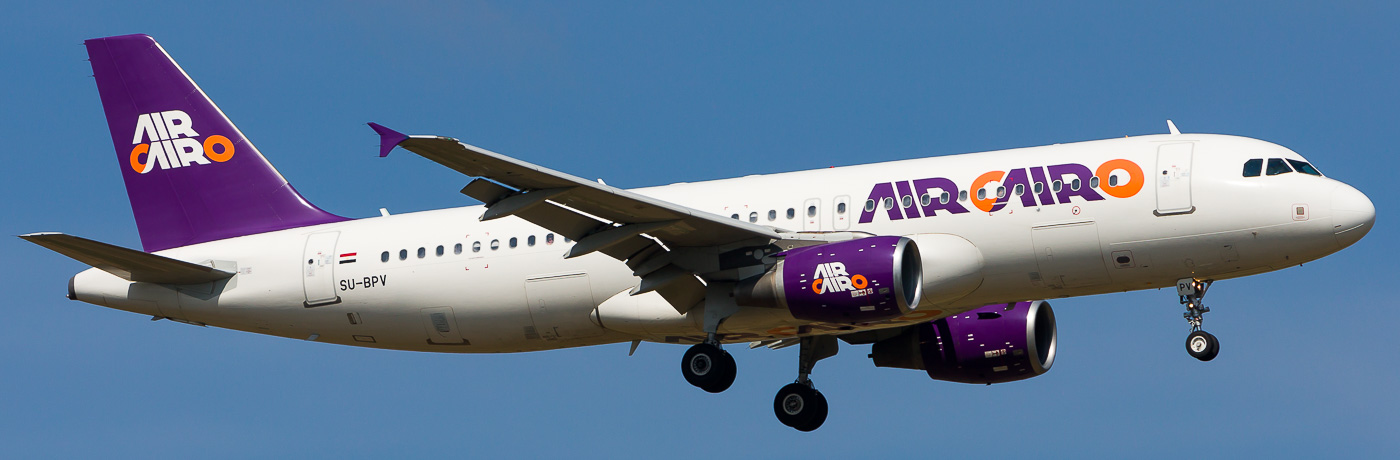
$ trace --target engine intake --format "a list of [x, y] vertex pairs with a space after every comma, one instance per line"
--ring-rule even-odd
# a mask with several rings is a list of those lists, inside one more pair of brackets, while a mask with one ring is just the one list
[[878, 236], [799, 248], [780, 253], [782, 259], [767, 273], [736, 287], [736, 301], [741, 305], [785, 307], [795, 318], [810, 321], [849, 323], [894, 318], [912, 311], [918, 305], [922, 292], [922, 265], [916, 244], [909, 238], [894, 236]]
[[1011, 382], [1041, 375], [1052, 367], [1056, 349], [1056, 327], [1053, 311], [1045, 300], [989, 305], [950, 317], [910, 327], [897, 336], [874, 343], [870, 356], [877, 367], [892, 367], [925, 370], [932, 379], [965, 383], [985, 384]]

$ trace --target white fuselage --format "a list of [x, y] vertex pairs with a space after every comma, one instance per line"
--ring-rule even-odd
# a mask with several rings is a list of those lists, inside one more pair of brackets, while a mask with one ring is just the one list
[[[809, 324], [779, 309], [747, 307], [720, 326], [726, 342], [750, 341], [816, 330], [877, 328], [930, 320], [990, 303], [1167, 287], [1182, 278], [1223, 279], [1280, 269], [1320, 258], [1352, 243], [1369, 229], [1360, 208], [1371, 205], [1356, 189], [1328, 178], [1300, 173], [1243, 177], [1240, 170], [1248, 159], [1304, 159], [1276, 144], [1234, 136], [1185, 134], [1146, 136], [766, 175], [638, 189], [637, 193], [698, 209], [796, 232], [859, 232], [877, 235], [953, 235], [969, 242], [980, 262], [977, 279], [963, 292], [930, 295], [913, 313], [890, 321], [849, 325]], [[598, 307], [639, 283], [625, 264], [599, 253], [564, 260], [569, 241], [514, 217], [480, 223], [484, 207], [472, 206], [356, 220], [247, 236], [161, 251], [160, 255], [238, 272], [232, 279], [206, 285], [173, 286], [132, 283], [94, 268], [75, 276], [72, 289], [78, 300], [153, 316], [265, 334], [358, 346], [441, 352], [516, 352], [627, 341], [692, 342], [702, 337], [698, 308], [682, 314], [657, 301], [634, 300], [629, 319], [614, 324]], [[1104, 171], [1094, 185], [1087, 176], [1078, 186], [1104, 199], [1060, 198], [1051, 178], [1029, 181], [1019, 195], [1008, 185], [1006, 205], [989, 213], [978, 208], [975, 181], [982, 176], [1000, 178], [985, 184], [986, 198], [994, 201], [1004, 173], [1070, 164]], [[927, 217], [918, 180], [945, 177], [969, 196], [948, 195], [968, 212], [950, 213], [935, 189], [928, 200], [944, 208]], [[1142, 170], [1140, 178], [1121, 168], [1100, 168], [1112, 160], [1126, 160]], [[890, 210], [879, 196], [882, 183], [895, 193]], [[1071, 189], [1069, 176], [1057, 188]], [[1142, 187], [1128, 196], [1132, 182]], [[866, 205], [875, 196], [873, 213]]]

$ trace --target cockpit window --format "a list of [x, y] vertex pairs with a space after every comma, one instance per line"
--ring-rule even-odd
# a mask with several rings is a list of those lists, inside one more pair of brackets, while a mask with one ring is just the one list
[[1277, 158], [1270, 158], [1267, 164], [1266, 175], [1271, 176], [1293, 172], [1293, 171], [1283, 159]]
[[1290, 159], [1287, 159], [1288, 163], [1298, 172], [1316, 176], [1322, 176], [1322, 174], [1315, 168], [1307, 162]]
[[1243, 170], [1243, 177], [1255, 177], [1260, 176], [1262, 168], [1263, 160], [1261, 159], [1252, 159], [1245, 162]]

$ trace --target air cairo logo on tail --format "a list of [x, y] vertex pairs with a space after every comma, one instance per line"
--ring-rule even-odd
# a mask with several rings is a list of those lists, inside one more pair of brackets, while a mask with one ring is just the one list
[[193, 128], [189, 115], [179, 110], [143, 114], [138, 116], [132, 142], [134, 146], [129, 157], [131, 169], [139, 173], [144, 174], [156, 169], [171, 169], [196, 165], [206, 165], [215, 162], [227, 162], [234, 154], [234, 144], [224, 135], [210, 135], [201, 142]]
[[811, 285], [812, 290], [818, 294], [852, 291], [851, 297], [861, 297], [869, 294], [874, 290], [867, 287], [869, 283], [866, 277], [860, 274], [849, 275], [844, 264], [840, 262], [832, 262], [818, 264], [813, 275], [814, 279]]

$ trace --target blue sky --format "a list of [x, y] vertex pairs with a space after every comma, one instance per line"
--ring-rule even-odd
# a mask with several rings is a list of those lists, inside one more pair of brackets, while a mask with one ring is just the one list
[[814, 378], [831, 403], [831, 418], [818, 432], [802, 435], [775, 422], [772, 395], [794, 377], [797, 350], [738, 350], [739, 378], [728, 392], [713, 396], [687, 386], [676, 368], [684, 347], [646, 343], [630, 358], [625, 344], [517, 355], [438, 355], [350, 348], [176, 324], [63, 299], [66, 280], [82, 265], [16, 238], [0, 239], [0, 281], [5, 287], [0, 345], [0, 457], [234, 458], [259, 457], [742, 457], [775, 458], [895, 455], [923, 457], [1380, 457], [1400, 455], [1399, 347], [1392, 338], [1400, 322], [1394, 291], [1396, 242], [1395, 132], [1400, 104], [1400, 8], [1393, 3], [1179, 2], [1124, 6], [1118, 2], [977, 8], [916, 3], [720, 2], [689, 4], [546, 2], [427, 4], [416, 2], [235, 2], [213, 7], [182, 3], [22, 2], [5, 8], [0, 122], [11, 159], [0, 183], [5, 199], [0, 235], [59, 231], [140, 248], [81, 41], [132, 32], [154, 35], [306, 197], [331, 212], [358, 217], [474, 204], [456, 192], [468, 179], [411, 154], [378, 159], [370, 120], [410, 133], [443, 134], [548, 167], [628, 187], [1163, 132], [1168, 117], [1185, 131], [1235, 134], [1273, 141], [1300, 152], [1327, 174], [1356, 186], [1376, 202], [1379, 223], [1367, 238], [1345, 251], [1304, 266], [1214, 285], [1206, 325], [1223, 343], [1219, 359], [1200, 364], [1183, 351], [1186, 331], [1173, 291], [1147, 291], [1056, 300], [1060, 353], [1050, 373], [1027, 381], [985, 387], [933, 381], [919, 371], [876, 369], [865, 356], [869, 347], [849, 347], [817, 366]]

